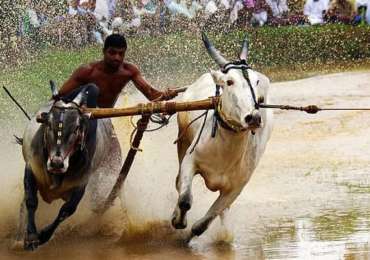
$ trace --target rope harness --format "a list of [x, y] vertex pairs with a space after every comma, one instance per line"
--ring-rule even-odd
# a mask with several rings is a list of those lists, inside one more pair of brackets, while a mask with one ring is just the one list
[[[85, 140], [86, 132], [85, 134], [86, 128], [84, 131], [80, 126], [74, 131], [77, 136], [75, 140], [71, 146], [69, 146], [65, 154], [61, 154], [61, 150], [63, 133], [64, 124], [65, 110], [70, 109], [74, 109], [78, 111], [80, 114], [80, 112], [79, 108], [67, 107], [63, 107], [55, 106], [53, 105], [52, 109], [56, 109], [61, 110], [57, 125], [57, 135], [56, 140], [57, 152], [56, 152], [59, 157], [60, 155], [63, 161], [67, 156], [68, 156], [74, 151], [75, 151], [77, 146], [80, 146], [80, 150], [83, 151], [85, 148]], [[47, 154], [51, 150], [49, 142], [47, 140], [47, 133], [50, 127], [46, 125], [44, 131], [44, 153]], [[48, 157], [50, 160], [52, 159], [49, 154]]]
[[[237, 133], [246, 131], [248, 128], [243, 127], [240, 123], [228, 117], [222, 110], [222, 99], [220, 99], [215, 110], [213, 124], [212, 132], [212, 136], [214, 139], [217, 129], [217, 122], [223, 128]], [[223, 68], [221, 68], [221, 72], [225, 74], [231, 69], [236, 69], [241, 70], [244, 78], [247, 82], [251, 93], [254, 104], [255, 109], [257, 110], [261, 107], [257, 100], [256, 95], [249, 78], [248, 69], [252, 68], [247, 64], [245, 60], [240, 60], [225, 64]], [[220, 86], [216, 84], [216, 96], [219, 96], [219, 92]]]

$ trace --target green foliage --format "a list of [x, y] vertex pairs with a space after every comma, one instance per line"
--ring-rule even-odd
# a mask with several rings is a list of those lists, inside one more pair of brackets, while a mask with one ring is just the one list
[[[253, 67], [263, 71], [270, 70], [274, 68], [289, 68], [294, 69], [298, 67], [302, 70], [306, 68], [317, 66], [316, 71], [328, 64], [350, 64], [354, 66], [370, 59], [370, 26], [363, 26], [357, 27], [342, 25], [327, 25], [323, 26], [308, 26], [300, 27], [294, 26], [278, 27], [265, 27], [243, 31], [235, 31], [225, 34], [209, 33], [209, 37], [216, 47], [220, 50], [224, 57], [230, 60], [234, 60], [238, 58], [242, 40], [247, 32], [250, 44], [249, 62]], [[192, 79], [194, 74], [198, 75], [216, 66], [207, 54], [204, 47], [199, 34], [181, 33], [154, 37], [137, 37], [132, 39], [129, 46], [130, 58], [141, 66], [146, 73], [153, 79], [157, 75], [164, 75], [159, 79], [166, 82], [166, 77], [173, 77], [173, 75], [189, 75]]]

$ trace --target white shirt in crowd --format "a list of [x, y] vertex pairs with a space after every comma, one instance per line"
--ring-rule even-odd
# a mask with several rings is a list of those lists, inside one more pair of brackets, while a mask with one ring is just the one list
[[237, 0], [235, 3], [233, 8], [230, 14], [230, 22], [233, 23], [238, 19], [238, 12], [244, 8], [244, 6], [241, 0]]
[[360, 8], [358, 7], [363, 6], [367, 7], [367, 9], [365, 15], [366, 22], [370, 25], [370, 0], [356, 0], [356, 8]]
[[266, 2], [270, 7], [272, 11], [273, 16], [276, 17], [281, 17], [281, 16], [284, 12], [288, 12], [289, 10], [286, 0], [266, 0]]
[[311, 25], [317, 24], [321, 24], [324, 22], [323, 18], [324, 10], [325, 12], [328, 8], [328, 0], [316, 0], [318, 1], [312, 0], [307, 0], [304, 7], [304, 15], [306, 15], [307, 16], [309, 21]]
[[356, 5], [357, 8], [361, 6], [367, 6], [369, 1], [367, 0], [357, 0], [355, 1]]
[[41, 26], [39, 25], [41, 25], [36, 13], [35, 10], [28, 8], [26, 11], [28, 15], [30, 20], [30, 24], [34, 27], [37, 28]]

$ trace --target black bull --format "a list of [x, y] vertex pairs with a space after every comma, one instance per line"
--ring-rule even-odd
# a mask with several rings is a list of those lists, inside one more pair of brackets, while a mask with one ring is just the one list
[[[73, 93], [73, 99], [63, 98], [58, 98], [55, 89], [52, 85], [53, 99], [46, 107], [42, 108], [35, 118], [31, 120], [24, 134], [22, 149], [25, 162], [24, 187], [25, 196], [21, 208], [21, 221], [17, 236], [19, 241], [24, 233], [24, 249], [33, 250], [50, 239], [59, 224], [74, 213], [85, 192], [90, 175], [104, 164], [116, 164], [114, 168], [120, 167], [120, 152], [118, 148], [118, 160], [116, 156], [114, 162], [107, 160], [105, 156], [112, 147], [119, 147], [117, 139], [112, 138], [113, 130], [110, 121], [105, 120], [90, 120], [88, 115], [81, 112], [79, 108], [83, 105], [95, 108], [98, 94], [98, 88], [92, 84], [79, 89], [77, 93]], [[49, 203], [57, 199], [65, 200], [57, 216], [53, 222], [38, 232], [35, 221], [35, 212], [38, 206], [37, 192], [39, 192], [43, 200]]]

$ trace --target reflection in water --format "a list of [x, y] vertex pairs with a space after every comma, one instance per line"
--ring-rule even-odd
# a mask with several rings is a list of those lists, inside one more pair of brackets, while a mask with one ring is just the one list
[[266, 234], [266, 243], [264, 247], [264, 253], [266, 258], [273, 259], [334, 259], [341, 259], [345, 258], [352, 259], [363, 259], [370, 255], [368, 244], [370, 240], [369, 231], [370, 220], [369, 215], [359, 211], [340, 212], [330, 211], [322, 215], [312, 218], [307, 217], [299, 218], [292, 222], [291, 221], [280, 224], [278, 228], [274, 228]]

